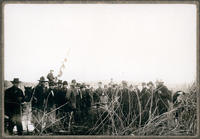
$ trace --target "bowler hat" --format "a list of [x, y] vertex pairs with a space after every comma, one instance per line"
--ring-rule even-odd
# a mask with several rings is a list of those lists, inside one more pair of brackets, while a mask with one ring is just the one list
[[70, 82], [72, 83], [76, 83], [76, 80], [74, 79]]
[[127, 82], [123, 80], [122, 83], [122, 84], [127, 85]]
[[145, 86], [147, 84], [144, 82], [142, 82], [142, 86]]
[[151, 81], [147, 83], [147, 86], [152, 85], [153, 87], [153, 82]]
[[58, 80], [58, 83], [56, 84], [62, 84], [62, 80]]
[[49, 81], [45, 81], [45, 77], [43, 76], [39, 78], [41, 79], [37, 81], [43, 82], [47, 82]]
[[14, 78], [13, 81], [10, 81], [14, 84], [15, 83], [20, 83], [22, 81], [19, 81], [19, 78]]
[[102, 84], [101, 80], [99, 83], [98, 81], [98, 84]]
[[68, 83], [69, 82], [65, 81], [64, 80], [63, 85], [68, 85]]

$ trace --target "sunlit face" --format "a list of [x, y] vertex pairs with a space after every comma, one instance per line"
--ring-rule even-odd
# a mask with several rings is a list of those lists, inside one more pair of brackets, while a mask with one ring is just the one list
[[69, 86], [67, 85], [63, 85], [64, 88], [67, 88]]
[[83, 88], [82, 87], [81, 91], [85, 91], [87, 89]]
[[98, 87], [101, 88], [102, 87], [102, 83], [98, 83]]

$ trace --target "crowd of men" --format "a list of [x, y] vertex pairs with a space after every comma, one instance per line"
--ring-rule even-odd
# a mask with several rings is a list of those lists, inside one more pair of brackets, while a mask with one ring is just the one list
[[[22, 114], [21, 111], [23, 102], [29, 100], [32, 105], [32, 112], [33, 118], [41, 119], [45, 111], [47, 113], [56, 110], [56, 117], [59, 118], [65, 114], [69, 112], [74, 112], [74, 121], [79, 122], [85, 120], [91, 119], [89, 112], [92, 106], [97, 108], [101, 105], [105, 106], [110, 104], [113, 101], [117, 101], [121, 108], [121, 112], [122, 120], [126, 121], [127, 126], [130, 122], [128, 120], [137, 118], [136, 124], [140, 125], [144, 125], [152, 115], [160, 115], [168, 111], [169, 103], [172, 102], [172, 95], [170, 90], [165, 86], [163, 81], [156, 81], [155, 85], [151, 81], [147, 83], [143, 82], [141, 85], [143, 89], [139, 89], [137, 85], [128, 85], [127, 81], [122, 81], [120, 85], [112, 82], [108, 84], [103, 85], [103, 82], [98, 82], [98, 88], [95, 88], [87, 84], [83, 83], [79, 83], [75, 80], [72, 80], [70, 84], [66, 81], [58, 80], [53, 76], [53, 72], [52, 69], [47, 76], [48, 82], [43, 76], [38, 80], [39, 82], [37, 86], [32, 89], [31, 93], [31, 98], [27, 99], [23, 92], [19, 87], [20, 82], [18, 78], [14, 78], [12, 87], [5, 90], [5, 116], [7, 117], [8, 127], [9, 134], [13, 134], [13, 129], [16, 124], [18, 135], [22, 135], [23, 131], [21, 118]], [[40, 131], [42, 127], [37, 121], [34, 126]]]

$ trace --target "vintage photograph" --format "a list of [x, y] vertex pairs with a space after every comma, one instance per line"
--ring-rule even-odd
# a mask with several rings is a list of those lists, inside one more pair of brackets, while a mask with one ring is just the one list
[[169, 3], [117, 4], [100, 3], [96, 4], [64, 3], [60, 4], [40, 3], [6, 3], [3, 8], [4, 40], [4, 55], [3, 59], [4, 77], [4, 85], [2, 94], [3, 124], [3, 136], [86, 136], [198, 136], [198, 128], [197, 95], [198, 91], [197, 72], [197, 50], [198, 46], [197, 33], [197, 5], [193, 3]]

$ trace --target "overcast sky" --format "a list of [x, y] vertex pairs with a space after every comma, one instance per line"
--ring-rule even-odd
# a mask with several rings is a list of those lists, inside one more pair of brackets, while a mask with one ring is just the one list
[[63, 75], [61, 79], [69, 81], [74, 78], [80, 81], [90, 81], [109, 80], [112, 78], [117, 81], [121, 80], [138, 81], [147, 81], [151, 80], [155, 81], [158, 78], [162, 79], [167, 83], [189, 83], [195, 80], [196, 76], [196, 6], [191, 4], [98, 4], [12, 4], [6, 4], [4, 13], [5, 40], [5, 80], [13, 80], [14, 77], [18, 77], [21, 81], [33, 82], [37, 81], [41, 76], [46, 76], [50, 69], [54, 69], [54, 74], [57, 75], [62, 62], [66, 56], [68, 60]]

